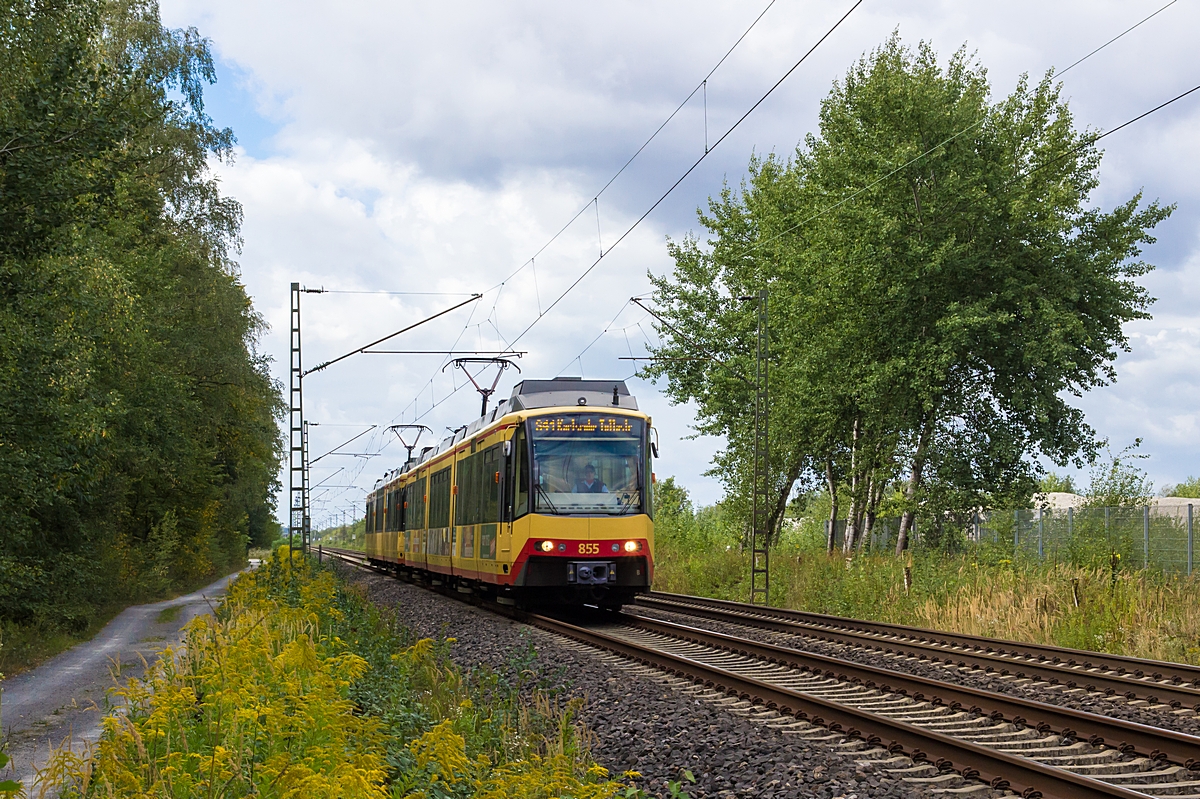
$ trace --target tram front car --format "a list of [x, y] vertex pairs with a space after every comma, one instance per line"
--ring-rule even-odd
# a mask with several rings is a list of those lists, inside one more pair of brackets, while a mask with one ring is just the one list
[[514, 390], [507, 411], [523, 416], [513, 443], [517, 461], [513, 533], [514, 557], [512, 587], [532, 602], [617, 606], [650, 589], [653, 565], [652, 487], [650, 419], [637, 408], [623, 381], [526, 380]]

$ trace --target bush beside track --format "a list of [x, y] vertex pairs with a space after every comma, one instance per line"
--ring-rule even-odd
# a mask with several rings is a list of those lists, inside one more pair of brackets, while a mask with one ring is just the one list
[[105, 718], [102, 738], [87, 757], [61, 750], [42, 775], [43, 787], [62, 791], [64, 797], [289, 796], [352, 797], [578, 797], [588, 799], [641, 794], [613, 779], [588, 754], [585, 730], [573, 719], [577, 707], [533, 686], [505, 683], [491, 670], [460, 671], [447, 657], [447, 641], [419, 640], [326, 571], [297, 555], [289, 562], [285, 548], [255, 572], [238, 579], [214, 614], [198, 618], [186, 628], [185, 647], [169, 651], [138, 680], [128, 680], [117, 692], [128, 708]]

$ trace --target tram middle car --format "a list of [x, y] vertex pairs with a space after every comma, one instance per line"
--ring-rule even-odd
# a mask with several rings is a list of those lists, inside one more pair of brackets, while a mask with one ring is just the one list
[[650, 418], [639, 410], [623, 381], [558, 378], [522, 381], [498, 407], [381, 479], [366, 502], [366, 553], [371, 564], [404, 574], [522, 604], [590, 604], [615, 608], [650, 589], [653, 572], [653, 523]]

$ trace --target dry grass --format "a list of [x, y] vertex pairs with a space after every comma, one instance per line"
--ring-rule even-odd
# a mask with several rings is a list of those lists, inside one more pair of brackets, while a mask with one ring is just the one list
[[919, 626], [1006, 639], [1058, 645], [1162, 660], [1200, 664], [1200, 586], [1196, 579], [1174, 578], [1149, 572], [1119, 574], [1114, 582], [1110, 573], [1059, 565], [1038, 573], [1010, 572], [1009, 578], [971, 585], [951, 596], [928, 597], [918, 609]]
[[[963, 556], [919, 552], [905, 560], [886, 555], [861, 555], [852, 559], [784, 548], [772, 554], [771, 602], [777, 606], [862, 619], [906, 624], [927, 628], [1200, 665], [1200, 579], [1146, 570], [1112, 571], [1038, 562], [1014, 562], [1004, 557], [988, 558], [982, 551]], [[677, 546], [666, 536], [659, 539], [655, 589], [745, 601], [749, 594], [747, 558], [735, 549], [722, 546]], [[912, 587], [905, 591], [904, 566], [911, 567]]]

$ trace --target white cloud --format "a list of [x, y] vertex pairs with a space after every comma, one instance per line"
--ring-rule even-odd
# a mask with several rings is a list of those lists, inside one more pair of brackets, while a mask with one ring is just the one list
[[[221, 173], [226, 188], [246, 206], [242, 274], [273, 329], [266, 347], [286, 365], [289, 282], [334, 288], [467, 292], [491, 287], [516, 269], [582, 206], [693, 87], [762, 8], [706, 2], [575, 4], [233, 2], [229, 0], [169, 0], [162, 5], [167, 25], [195, 25], [212, 40], [228, 80], [213, 91], [235, 115], [217, 120], [262, 139]], [[579, 370], [569, 362], [605, 326], [629, 296], [646, 290], [645, 271], [668, 268], [663, 239], [695, 227], [693, 210], [728, 177], [738, 181], [751, 150], [788, 152], [815, 123], [819, 100], [853, 60], [898, 27], [907, 42], [929, 38], [944, 56], [966, 41], [988, 67], [998, 96], [1009, 91], [1022, 71], [1037, 79], [1050, 65], [1066, 66], [1160, 5], [1107, 2], [930, 4], [896, 0], [865, 4], [670, 199], [521, 341], [525, 374], [536, 377]], [[1200, 471], [1189, 448], [1197, 423], [1191, 407], [1200, 320], [1195, 303], [1200, 93], [1110, 138], [1097, 203], [1110, 207], [1144, 186], [1147, 195], [1182, 204], [1146, 257], [1163, 268], [1149, 279], [1159, 318], [1129, 326], [1134, 352], [1118, 361], [1119, 382], [1084, 399], [1090, 420], [1116, 444], [1141, 435], [1160, 481]], [[1182, 2], [1066, 75], [1066, 89], [1079, 124], [1107, 129], [1187, 88], [1200, 9]], [[438, 357], [356, 356], [307, 381], [308, 416], [324, 425], [314, 431], [314, 455], [355, 432], [338, 424], [409, 419], [446, 395], [458, 376], [438, 373]], [[395, 349], [444, 349], [460, 335], [460, 349], [503, 347], [595, 259], [596, 215], [590, 209], [546, 252], [529, 268], [471, 310], [459, 311], [391, 342]], [[711, 143], [849, 7], [848, 2], [781, 0], [709, 83], [707, 119]], [[306, 364], [325, 360], [434, 312], [454, 298], [304, 295]], [[605, 247], [703, 151], [705, 114], [698, 96], [598, 203]], [[662, 474], [677, 473], [705, 502], [718, 498], [717, 486], [699, 477], [717, 443], [688, 441], [690, 411], [668, 407], [651, 385], [635, 386], [664, 434]], [[625, 309], [613, 330], [590, 348], [581, 363], [587, 375], [626, 375], [640, 311]], [[470, 417], [479, 400], [464, 390], [422, 418], [439, 431]], [[393, 464], [394, 446], [365, 467], [370, 476]], [[346, 466], [351, 459], [331, 457], [320, 465]]]

